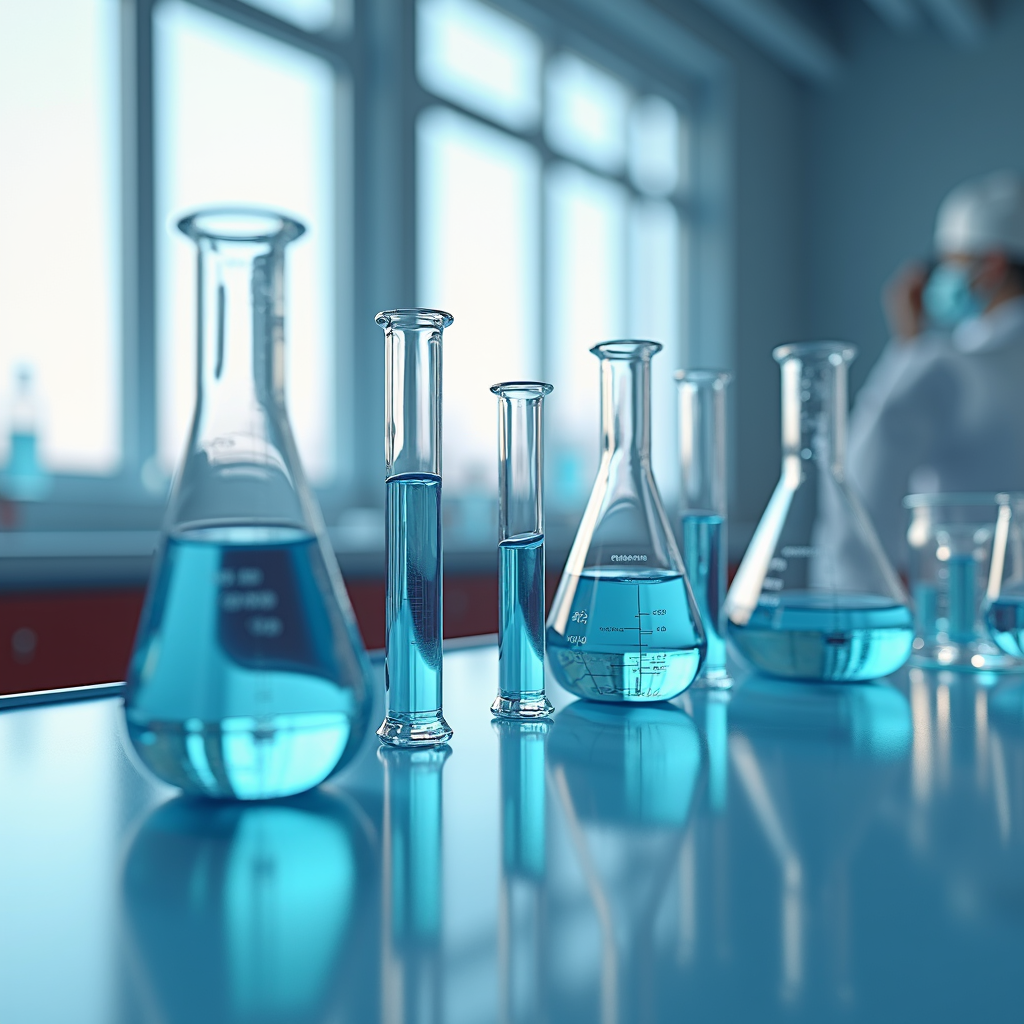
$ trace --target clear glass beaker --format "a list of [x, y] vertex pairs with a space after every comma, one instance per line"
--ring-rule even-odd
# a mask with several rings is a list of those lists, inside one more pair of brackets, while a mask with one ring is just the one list
[[243, 799], [281, 798], [314, 787], [349, 760], [364, 735], [369, 710], [371, 670], [318, 506], [306, 482], [284, 406], [284, 251], [304, 231], [303, 225], [270, 211], [209, 209], [184, 218], [178, 226], [198, 247], [198, 394], [186, 453], [173, 485], [161, 541], [129, 669], [126, 706], [129, 734], [140, 757], [157, 776], [189, 793]]
[[678, 399], [681, 484], [681, 531], [684, 563], [697, 604], [707, 640], [707, 654], [698, 682], [713, 688], [729, 688], [733, 683], [727, 672], [722, 604], [726, 594], [728, 553], [727, 529], [726, 388], [732, 377], [725, 371], [694, 369], [676, 373]]
[[499, 516], [499, 691], [490, 709], [496, 716], [534, 718], [547, 716], [554, 710], [545, 693], [544, 667], [545, 553], [543, 496], [543, 400], [554, 388], [543, 382], [505, 382], [489, 389], [499, 398], [498, 436]]
[[453, 323], [453, 316], [440, 310], [417, 308], [380, 312], [375, 322], [384, 329], [386, 354], [385, 417], [386, 505], [386, 718], [376, 732], [384, 743], [399, 747], [424, 747], [446, 743], [453, 733], [442, 712], [442, 555], [441, 472], [442, 331]]
[[984, 600], [992, 562], [1000, 506], [994, 493], [909, 494], [903, 501], [911, 516], [906, 539], [910, 550], [909, 577], [915, 615], [915, 638], [913, 642], [913, 663], [925, 667], [972, 671], [995, 671], [1019, 667], [1019, 663], [1006, 655], [986, 633]]
[[557, 681], [572, 693], [594, 700], [639, 702], [669, 700], [687, 688], [698, 673], [707, 647], [697, 607], [653, 477], [650, 456], [650, 362], [663, 346], [651, 341], [610, 341], [590, 349], [600, 360], [602, 454], [597, 478], [564, 569], [547, 623], [548, 660]]
[[888, 675], [907, 662], [913, 637], [912, 617], [902, 585], [887, 559], [871, 523], [845, 479], [845, 459], [848, 366], [857, 350], [846, 343], [825, 341], [780, 346], [772, 352], [782, 369], [782, 471], [779, 481], [744, 556], [724, 604], [730, 638], [738, 652], [759, 670], [775, 676], [813, 680], [866, 680]]

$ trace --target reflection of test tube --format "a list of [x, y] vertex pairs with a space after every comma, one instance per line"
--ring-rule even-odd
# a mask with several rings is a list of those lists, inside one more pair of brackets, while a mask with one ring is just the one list
[[382, 311], [375, 320], [386, 332], [386, 421], [385, 450], [387, 479], [386, 516], [386, 718], [377, 731], [383, 742], [395, 746], [429, 746], [446, 742], [453, 734], [442, 713], [441, 357], [442, 331], [454, 321], [449, 313], [428, 309]]
[[727, 577], [727, 491], [725, 390], [732, 376], [727, 372], [711, 370], [686, 370], [676, 373], [678, 392], [683, 558], [707, 637], [707, 655], [699, 684], [720, 688], [733, 685], [726, 668], [726, 649], [722, 625], [721, 607], [725, 597]]
[[495, 385], [490, 389], [499, 399], [499, 692], [490, 709], [497, 716], [533, 718], [549, 715], [554, 709], [545, 694], [544, 671], [545, 635], [545, 563], [542, 482], [542, 402], [554, 387], [541, 382], [509, 382]]
[[435, 1024], [443, 1019], [441, 999], [443, 978], [441, 959], [442, 905], [442, 769], [451, 749], [446, 745], [427, 750], [379, 750], [378, 756], [384, 766], [383, 875], [381, 998], [382, 1024]]
[[546, 721], [521, 721], [499, 720], [494, 723], [500, 738], [501, 815], [502, 831], [502, 881], [500, 911], [500, 951], [501, 1020], [508, 1023], [536, 1021], [539, 1016], [543, 963], [541, 912], [546, 861], [546, 737], [549, 726]]

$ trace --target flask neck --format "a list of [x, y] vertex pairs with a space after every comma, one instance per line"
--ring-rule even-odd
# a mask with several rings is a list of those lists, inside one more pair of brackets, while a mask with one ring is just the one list
[[602, 449], [603, 453], [629, 452], [642, 463], [649, 464], [651, 419], [650, 404], [650, 353], [641, 353], [629, 358], [601, 356], [601, 429]]
[[[217, 419], [249, 416], [253, 405], [281, 406], [284, 400], [284, 308], [283, 247], [267, 241], [239, 241], [204, 238], [199, 240], [198, 379], [199, 409], [216, 413]], [[219, 432], [228, 425], [219, 421]]]
[[782, 388], [782, 446], [784, 459], [795, 457], [805, 461], [812, 459], [831, 468], [835, 473], [843, 470], [846, 452], [846, 441], [848, 360], [841, 352], [805, 353], [798, 352], [781, 360]]

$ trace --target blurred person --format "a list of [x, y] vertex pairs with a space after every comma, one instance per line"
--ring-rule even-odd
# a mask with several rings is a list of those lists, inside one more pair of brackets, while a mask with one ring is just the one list
[[907, 515], [901, 503], [905, 494], [923, 492], [990, 492], [1024, 489], [1024, 175], [1002, 170], [964, 183], [952, 190], [939, 207], [935, 232], [936, 261], [932, 269], [915, 264], [902, 268], [884, 288], [883, 301], [892, 337], [854, 401], [848, 436], [848, 478], [864, 505], [895, 568], [905, 568]]

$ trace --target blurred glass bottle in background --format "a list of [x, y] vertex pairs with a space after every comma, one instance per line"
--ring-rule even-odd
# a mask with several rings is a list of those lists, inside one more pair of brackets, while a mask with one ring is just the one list
[[49, 473], [43, 468], [39, 453], [39, 430], [40, 416], [34, 383], [33, 368], [27, 364], [22, 364], [15, 370], [15, 382], [9, 421], [9, 452], [7, 464], [0, 475], [0, 495], [14, 501], [34, 501], [42, 499], [49, 492], [52, 483]]

